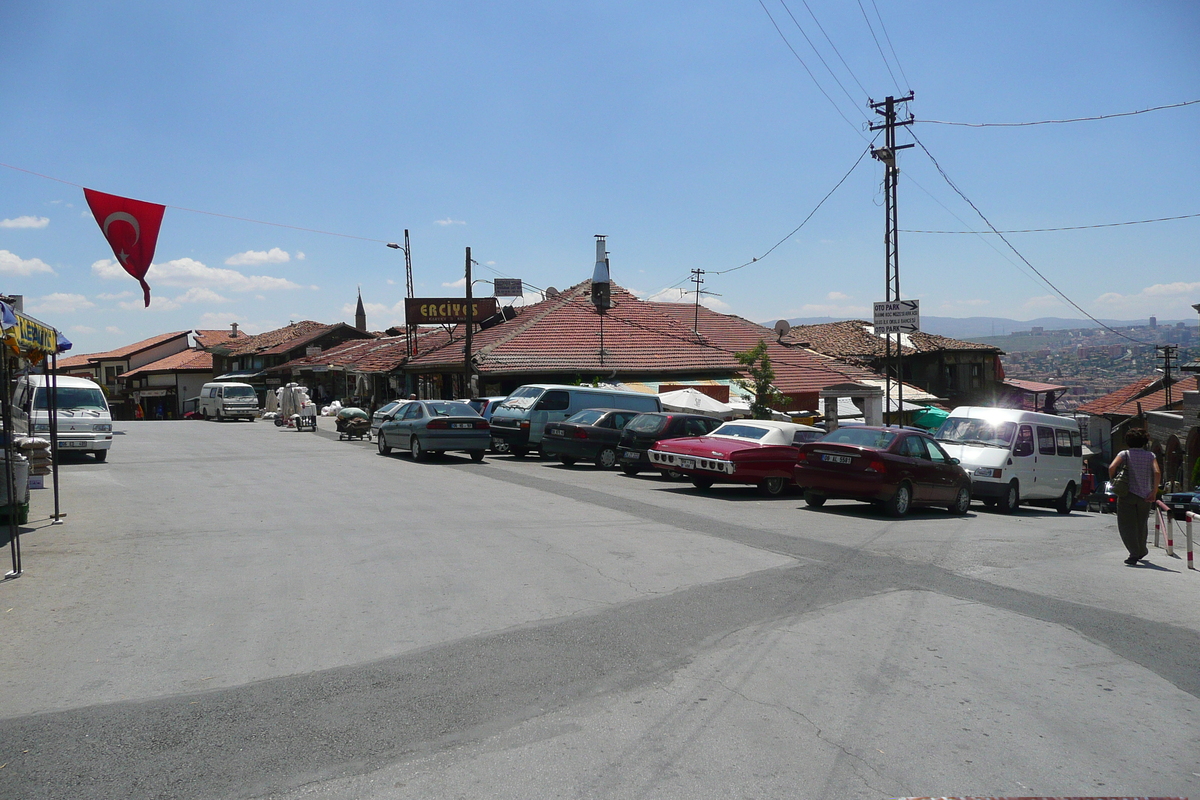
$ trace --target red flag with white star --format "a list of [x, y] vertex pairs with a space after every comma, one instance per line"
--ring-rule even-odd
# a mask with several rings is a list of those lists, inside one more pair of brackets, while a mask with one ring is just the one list
[[144, 292], [145, 306], [150, 305], [150, 288], [144, 278], [152, 262], [162, 218], [166, 206], [102, 193], [84, 188], [85, 197], [94, 216], [118, 261], [128, 274], [138, 280]]

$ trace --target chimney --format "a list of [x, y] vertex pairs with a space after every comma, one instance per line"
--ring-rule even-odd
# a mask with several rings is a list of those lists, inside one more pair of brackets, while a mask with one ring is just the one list
[[611, 286], [609, 266], [606, 250], [606, 237], [602, 235], [596, 235], [596, 261], [591, 284], [591, 300], [596, 309], [601, 313], [612, 307], [611, 296]]
[[230, 338], [236, 338], [238, 334], [238, 322], [232, 322], [231, 327]]

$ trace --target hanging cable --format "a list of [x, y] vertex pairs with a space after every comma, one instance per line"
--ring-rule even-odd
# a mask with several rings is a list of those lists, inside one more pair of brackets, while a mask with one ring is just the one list
[[[998, 233], [1008, 234], [1016, 233], [1052, 232], [1079, 230], [1084, 230], [1172, 221], [1200, 217], [1200, 213], [1168, 217], [1140, 220], [1111, 223], [1036, 229], [1022, 229], [999, 231]], [[902, 232], [928, 234], [973, 234], [990, 233], [968, 230], [963, 231], [941, 230], [914, 230], [902, 229]]]
[[859, 8], [875, 42], [880, 55], [897, 90], [897, 94], [904, 94], [897, 81], [886, 56], [875, 33], [874, 29], [862, 4], [861, 0], [857, 0]]
[[1095, 121], [1137, 115], [1162, 110], [1188, 106], [1200, 103], [1200, 99], [1158, 106], [1132, 111], [1077, 118], [1060, 119], [1007, 123], [975, 123], [921, 119], [916, 121], [921, 123], [970, 127], [1018, 127], [1053, 124], [1063, 124], [1087, 121]]
[[[871, 120], [862, 109], [861, 99], [855, 99], [844, 86], [817, 49], [784, 0], [778, 0], [804, 38], [823, 65], [850, 101], [853, 107], [857, 109], [867, 123]], [[864, 98], [868, 94], [864, 91]]]
[[817, 18], [806, 0], [801, 0], [816, 24], [847, 71], [863, 93], [863, 96], [869, 96], [868, 92], [851, 69]]
[[876, 16], [879, 21], [880, 27], [884, 34], [897, 66], [905, 80], [905, 85], [911, 94], [911, 85], [903, 69], [893, 44], [887, 31], [875, 0], [871, 0]]

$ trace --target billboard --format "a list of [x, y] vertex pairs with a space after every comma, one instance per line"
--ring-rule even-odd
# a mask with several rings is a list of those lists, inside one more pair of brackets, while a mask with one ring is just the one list
[[[467, 319], [467, 302], [465, 298], [405, 298], [405, 316], [407, 324], [415, 325], [426, 324], [444, 324], [465, 323]], [[497, 313], [497, 304], [495, 298], [484, 297], [472, 299], [472, 321], [476, 323]]]

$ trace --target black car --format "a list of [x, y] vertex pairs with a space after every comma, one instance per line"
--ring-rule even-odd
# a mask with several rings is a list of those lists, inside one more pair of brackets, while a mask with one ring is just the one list
[[1200, 492], [1193, 491], [1165, 494], [1162, 498], [1163, 502], [1170, 508], [1170, 516], [1176, 520], [1185, 520], [1187, 512], [1192, 512], [1200, 515]]
[[617, 447], [623, 429], [629, 421], [638, 416], [638, 412], [622, 409], [595, 408], [582, 410], [562, 422], [548, 423], [543, 433], [541, 451], [545, 457], [556, 458], [569, 467], [582, 460], [592, 461], [600, 468], [611, 468], [617, 464]]
[[706, 435], [723, 423], [720, 419], [702, 415], [676, 412], [649, 412], [640, 414], [627, 425], [622, 433], [619, 444], [619, 460], [622, 471], [627, 475], [633, 476], [644, 469], [654, 469], [648, 459], [647, 452], [658, 440], [702, 436]]

